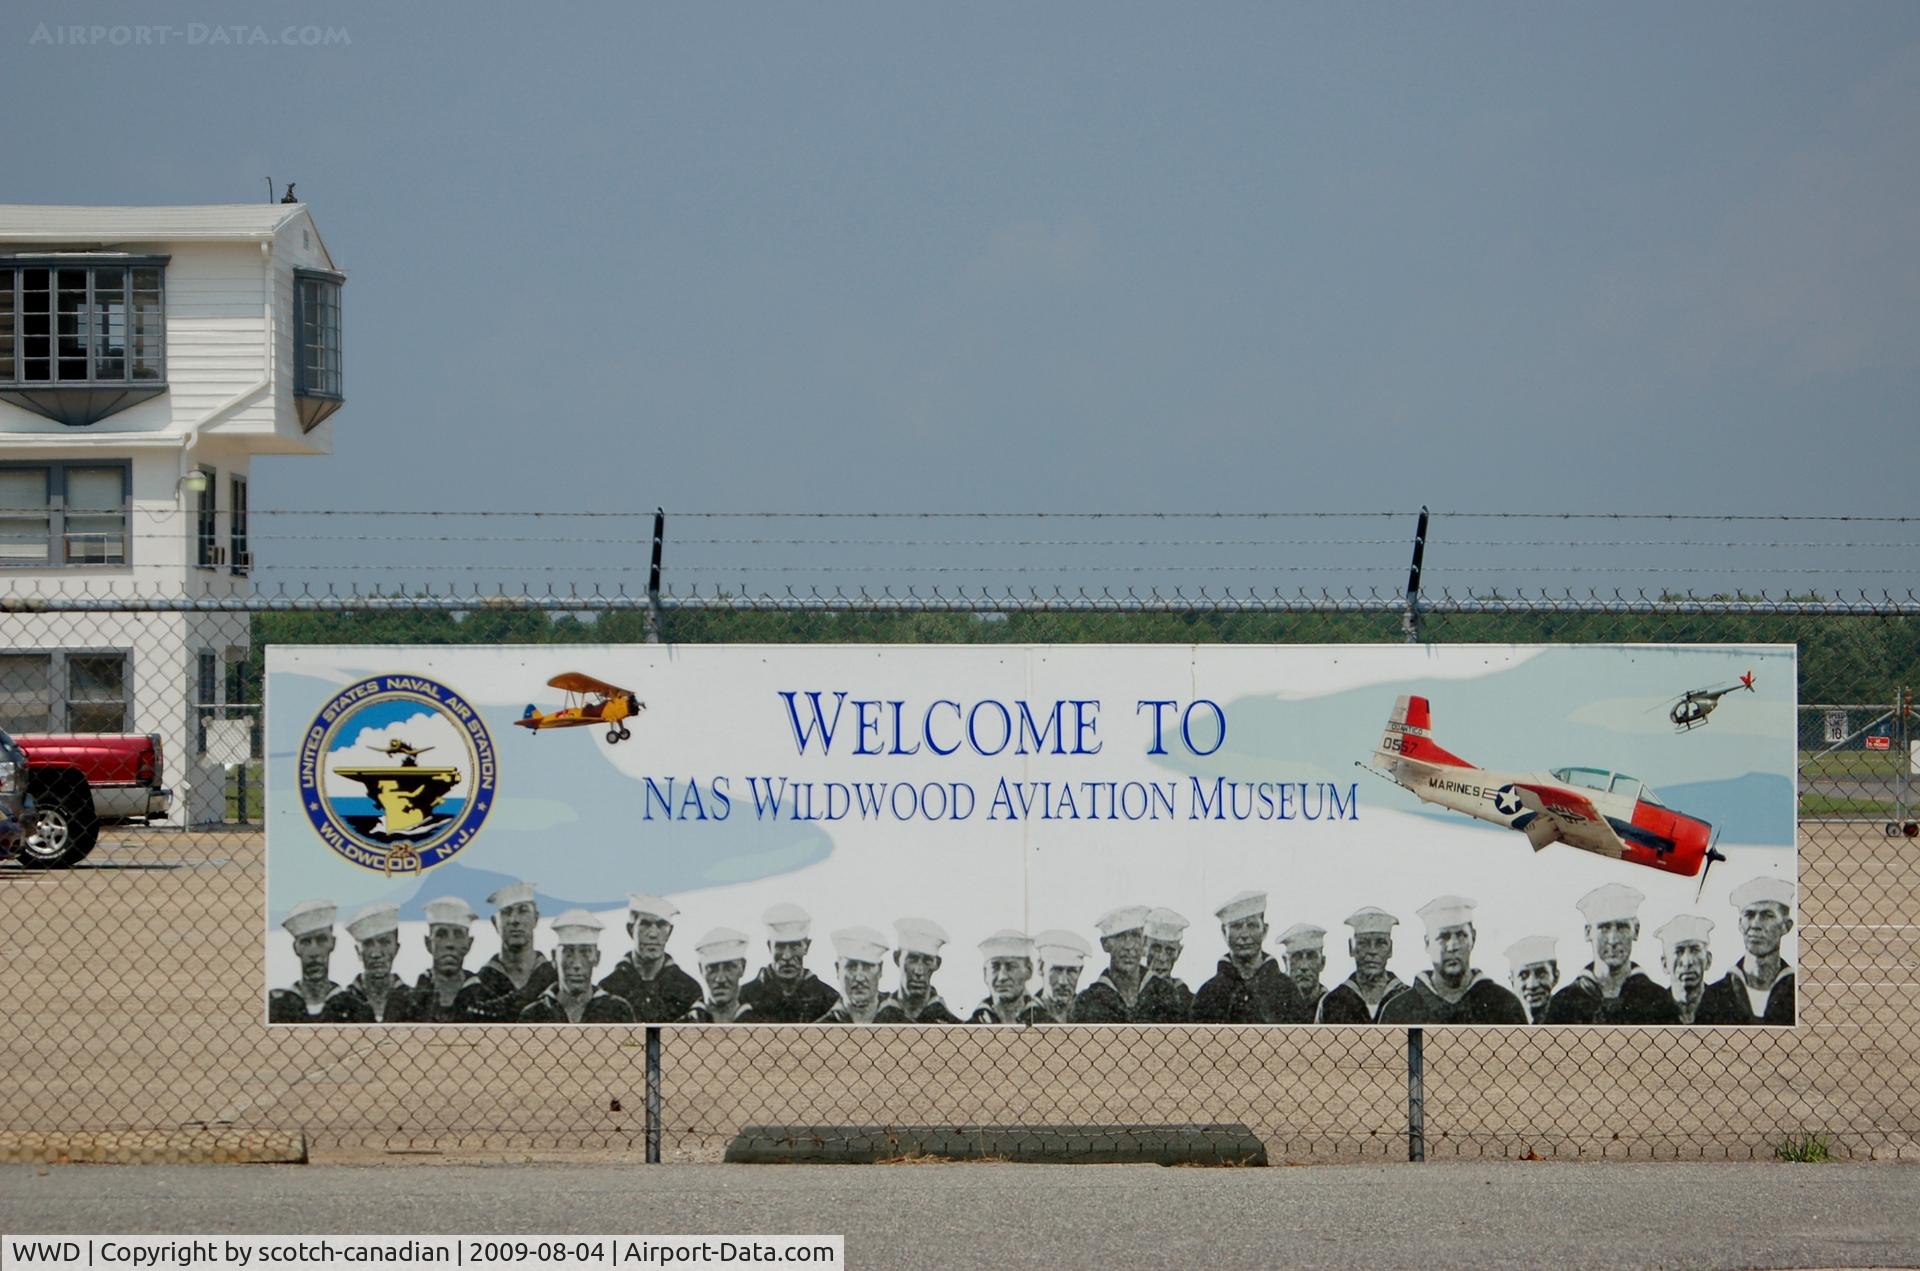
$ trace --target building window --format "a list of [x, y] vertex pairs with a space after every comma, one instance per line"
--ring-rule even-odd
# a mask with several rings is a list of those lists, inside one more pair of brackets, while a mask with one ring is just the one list
[[69, 255], [48, 257], [14, 256], [0, 259], [0, 398], [68, 425], [86, 425], [165, 390], [164, 258], [115, 257], [108, 261]]
[[109, 463], [0, 464], [0, 566], [126, 565], [129, 558], [128, 514], [129, 468], [125, 462]]
[[217, 532], [217, 483], [215, 470], [203, 466], [199, 470], [204, 479], [201, 489], [195, 492], [194, 523], [195, 545], [195, 563], [202, 568], [214, 568], [219, 564], [221, 555]]
[[344, 399], [340, 294], [344, 280], [341, 275], [298, 269], [295, 275], [295, 397], [303, 428], [309, 430], [336, 410]]
[[199, 650], [197, 657], [197, 673], [194, 700], [196, 704], [196, 753], [205, 754], [207, 749], [208, 721], [215, 717], [217, 708], [216, 689], [218, 674], [218, 657], [214, 650]]
[[0, 654], [0, 726], [11, 732], [119, 733], [127, 731], [131, 712], [127, 696], [129, 655], [123, 651], [83, 650]]
[[231, 572], [235, 575], [245, 575], [250, 572], [251, 558], [248, 543], [247, 517], [248, 511], [246, 479], [237, 475], [230, 478], [230, 510], [229, 559]]

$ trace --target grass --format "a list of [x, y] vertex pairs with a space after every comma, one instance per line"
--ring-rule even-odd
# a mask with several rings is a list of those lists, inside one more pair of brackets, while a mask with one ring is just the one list
[[1803, 777], [1848, 777], [1892, 779], [1906, 771], [1902, 761], [1907, 757], [1897, 750], [1871, 751], [1860, 749], [1847, 749], [1824, 753], [1804, 750], [1799, 752], [1799, 771]]
[[1775, 1148], [1775, 1158], [1783, 1162], [1804, 1163], [1824, 1163], [1831, 1159], [1828, 1142], [1824, 1136], [1815, 1133], [1785, 1137]]

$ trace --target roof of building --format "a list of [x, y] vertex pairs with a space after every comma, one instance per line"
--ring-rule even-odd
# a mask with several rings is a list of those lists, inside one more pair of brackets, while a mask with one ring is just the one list
[[174, 241], [184, 240], [248, 241], [269, 239], [290, 220], [306, 211], [304, 204], [259, 203], [230, 205], [136, 206], [119, 207], [0, 204], [0, 243], [98, 243]]

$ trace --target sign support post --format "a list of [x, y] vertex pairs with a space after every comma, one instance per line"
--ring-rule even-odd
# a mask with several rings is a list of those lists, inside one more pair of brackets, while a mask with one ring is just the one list
[[662, 1083], [661, 1060], [662, 1030], [657, 1026], [648, 1026], [645, 1030], [645, 1080], [644, 1161], [649, 1164], [661, 1164], [662, 1128]]
[[[1424, 1106], [1424, 1064], [1423, 1033], [1420, 1028], [1409, 1028], [1407, 1036], [1408, 1160], [1416, 1163], [1425, 1161]], [[1422, 639], [1420, 601], [1420, 588], [1429, 520], [1429, 510], [1423, 505], [1417, 524], [1407, 589], [1404, 627], [1409, 643], [1419, 643]]]

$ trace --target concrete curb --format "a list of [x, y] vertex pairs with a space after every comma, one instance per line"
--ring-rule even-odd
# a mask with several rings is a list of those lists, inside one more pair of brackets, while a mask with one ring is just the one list
[[0, 1130], [0, 1163], [193, 1164], [306, 1164], [308, 1157], [304, 1133], [283, 1131], [170, 1130], [41, 1132]]
[[723, 1159], [730, 1163], [785, 1164], [793, 1163], [854, 1164], [917, 1160], [998, 1160], [1021, 1163], [1078, 1164], [1148, 1163], [1166, 1165], [1268, 1165], [1266, 1146], [1243, 1123], [1213, 1124], [1047, 1126], [1043, 1125], [949, 1126], [754, 1125], [746, 1127], [729, 1142]]

